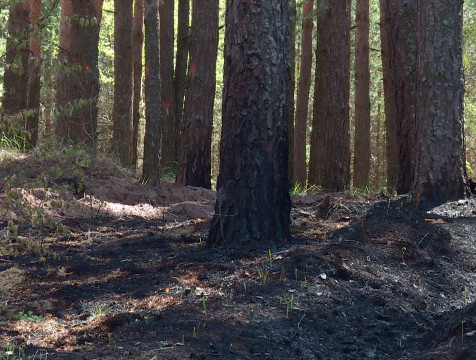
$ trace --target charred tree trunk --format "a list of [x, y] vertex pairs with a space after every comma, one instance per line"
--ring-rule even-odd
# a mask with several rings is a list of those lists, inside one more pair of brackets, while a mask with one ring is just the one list
[[217, 188], [217, 200], [208, 238], [210, 246], [221, 244], [241, 244], [257, 242], [276, 242], [290, 240], [290, 211], [291, 205], [289, 193], [288, 162], [288, 135], [287, 131], [288, 117], [287, 100], [290, 77], [288, 31], [288, 0], [271, 0], [256, 2], [244, 0], [227, 0], [225, 47], [225, 81], [223, 99], [223, 120], [220, 150], [220, 169]]
[[159, 34], [159, 0], [145, 0], [145, 92], [146, 114], [146, 123], [144, 143], [144, 155], [142, 179], [143, 183], [156, 184], [160, 181], [160, 166], [159, 162], [160, 142], [160, 115], [161, 111], [160, 94], [160, 64], [159, 43], [160, 39]]
[[412, 190], [414, 203], [426, 207], [437, 205], [447, 201], [463, 198], [467, 191], [466, 186], [465, 153], [463, 136], [464, 126], [463, 108], [464, 90], [464, 78], [462, 58], [462, 1], [440, 1], [420, 0], [418, 4], [418, 67], [416, 115], [415, 170], [415, 179]]
[[417, 6], [415, 0], [381, 0], [381, 17], [382, 57], [383, 63], [387, 137], [388, 171], [388, 185], [399, 193], [409, 192], [412, 185], [413, 177], [414, 160], [412, 156], [415, 143], [415, 122], [417, 91], [416, 75], [417, 67], [417, 38], [416, 34]]
[[176, 132], [175, 134], [177, 151], [176, 155], [179, 160], [181, 157], [181, 134], [184, 102], [185, 88], [187, 77], [188, 46], [189, 26], [190, 0], [178, 0], [178, 21], [177, 44], [174, 84], [174, 97], [175, 113], [174, 118], [177, 125]]
[[40, 111], [40, 97], [41, 83], [40, 79], [41, 61], [41, 43], [40, 32], [38, 24], [42, 12], [41, 8], [42, 4], [41, 0], [30, 0], [30, 22], [32, 29], [30, 35], [30, 56], [29, 71], [28, 94], [28, 108], [33, 111], [27, 115], [26, 122], [26, 127], [27, 135], [25, 143], [25, 147], [29, 149], [33, 148], [37, 146], [38, 138], [39, 119]]
[[180, 184], [207, 188], [211, 188], [211, 141], [216, 80], [216, 63], [218, 47], [218, 2], [214, 0], [194, 0], [192, 11], [192, 25], [190, 43], [190, 60], [185, 103], [183, 136], [183, 143], [181, 165], [179, 180]]
[[72, 0], [61, 0], [60, 38], [59, 41], [58, 60], [60, 65], [57, 78], [56, 109], [58, 114], [55, 125], [55, 131], [58, 142], [63, 144], [68, 141], [68, 128], [69, 118], [66, 112], [66, 110], [68, 103], [68, 93], [67, 86], [68, 74], [71, 63], [70, 51], [71, 35], [71, 30], [69, 20], [73, 15]]
[[27, 107], [28, 76], [29, 42], [29, 0], [25, 0], [11, 4], [10, 7], [8, 25], [8, 32], [5, 62], [5, 66], [3, 90], [1, 132], [7, 136], [18, 139], [24, 136], [23, 131], [25, 124], [24, 117], [22, 113]]
[[296, 0], [289, 0], [289, 36], [288, 40], [289, 44], [290, 66], [290, 78], [288, 100], [288, 129], [289, 147], [288, 164], [290, 183], [294, 181], [294, 126], [295, 108], [295, 82], [296, 60], [296, 29], [297, 9]]
[[114, 16], [114, 92], [113, 119], [113, 152], [118, 156], [121, 163], [125, 166], [130, 166], [133, 164], [132, 151], [133, 141], [132, 118], [133, 72], [132, 53], [132, 34], [133, 12], [133, 0], [115, 0], [114, 5], [115, 9]]
[[140, 106], [142, 86], [142, 63], [143, 45], [144, 37], [143, 33], [144, 15], [144, 0], [135, 0], [134, 11], [132, 42], [133, 50], [133, 97], [133, 128], [132, 159], [133, 165], [137, 165], [138, 149], [139, 127], [141, 114], [140, 113]]
[[309, 175], [308, 179], [310, 184], [319, 185], [330, 191], [342, 191], [349, 186], [350, 174], [349, 102], [350, 52], [350, 0], [330, 2], [324, 1], [318, 2], [317, 11], [318, 17], [317, 21], [316, 74], [311, 142], [311, 149]]
[[303, 7], [302, 33], [301, 48], [301, 56], [300, 75], [298, 87], [297, 98], [295, 122], [294, 143], [294, 182], [302, 187], [306, 186], [307, 173], [306, 168], [306, 137], [310, 86], [311, 84], [312, 58], [312, 42], [313, 20], [313, 12], [314, 0], [307, 0]]
[[369, 54], [369, 0], [357, 0], [356, 11], [356, 20], [355, 57], [355, 129], [353, 186], [356, 188], [363, 188], [368, 187], [369, 183], [370, 165], [370, 87]]
[[98, 113], [97, 104], [99, 89], [98, 46], [103, 0], [74, 0], [72, 3], [73, 15], [71, 23], [70, 59], [73, 70], [67, 80], [67, 106], [67, 110], [71, 115], [68, 119], [68, 140], [76, 144], [84, 144], [91, 148], [95, 148], [96, 144], [97, 117]]
[[160, 23], [160, 66], [161, 88], [161, 102], [162, 108], [161, 117], [162, 135], [161, 158], [161, 168], [175, 169], [178, 161], [176, 143], [177, 124], [175, 120], [174, 101], [174, 0], [161, 0], [159, 5]]

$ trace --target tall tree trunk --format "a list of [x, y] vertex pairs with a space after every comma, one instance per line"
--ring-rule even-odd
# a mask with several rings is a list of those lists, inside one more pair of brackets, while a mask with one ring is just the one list
[[296, 32], [297, 10], [296, 0], [289, 0], [289, 36], [288, 40], [289, 44], [290, 64], [290, 78], [288, 100], [288, 127], [289, 147], [288, 164], [290, 183], [294, 181], [294, 126], [295, 108], [295, 82], [296, 60]]
[[38, 24], [42, 12], [41, 8], [42, 4], [41, 0], [30, 0], [30, 13], [29, 17], [32, 30], [30, 33], [30, 57], [29, 70], [28, 93], [28, 108], [33, 111], [26, 118], [26, 127], [27, 135], [25, 143], [25, 147], [29, 149], [33, 148], [37, 146], [38, 138], [39, 119], [40, 111], [40, 98], [41, 82], [40, 78], [41, 62], [41, 45], [40, 30]]
[[11, 4], [10, 7], [8, 25], [8, 32], [5, 62], [5, 66], [3, 90], [2, 112], [1, 133], [14, 138], [23, 137], [23, 130], [25, 125], [22, 111], [27, 108], [28, 73], [29, 45], [29, 0], [25, 0]]
[[192, 25], [190, 43], [190, 61], [185, 103], [182, 154], [180, 174], [178, 179], [181, 184], [207, 188], [211, 188], [211, 141], [216, 80], [216, 63], [218, 47], [218, 2], [214, 0], [193, 0], [192, 17]]
[[178, 18], [177, 41], [177, 46], [175, 66], [174, 88], [175, 96], [174, 102], [175, 108], [175, 113], [174, 118], [176, 122], [177, 126], [175, 133], [177, 151], [176, 155], [179, 160], [181, 157], [181, 134], [183, 114], [184, 99], [187, 76], [188, 47], [189, 25], [190, 0], [178, 0]]
[[463, 198], [467, 191], [466, 186], [465, 153], [463, 137], [464, 125], [463, 109], [464, 89], [464, 77], [462, 59], [462, 26], [463, 20], [462, 11], [463, 1], [440, 1], [420, 0], [418, 4], [418, 60], [418, 85], [416, 113], [415, 178], [412, 191], [414, 203], [427, 207], [438, 205], [446, 201]]
[[174, 0], [161, 0], [159, 5], [160, 23], [160, 66], [161, 88], [161, 100], [162, 110], [161, 115], [162, 137], [161, 160], [161, 168], [175, 169], [178, 161], [177, 156], [176, 140], [177, 128], [178, 126], [175, 120], [174, 97], [174, 4]]
[[369, 59], [369, 0], [357, 0], [356, 11], [356, 20], [355, 57], [355, 130], [354, 155], [354, 165], [353, 186], [356, 188], [363, 188], [368, 187], [369, 183], [370, 165], [370, 82]]
[[386, 117], [387, 125], [388, 180], [387, 184], [393, 189], [395, 184], [398, 193], [405, 193], [410, 191], [413, 179], [414, 160], [412, 155], [415, 141], [415, 121], [417, 90], [416, 76], [417, 66], [417, 40], [416, 31], [417, 13], [416, 2], [412, 0], [381, 0], [381, 10], [382, 58], [383, 62]]
[[114, 153], [118, 156], [121, 163], [125, 166], [131, 166], [133, 163], [132, 152], [133, 140], [132, 117], [133, 74], [132, 51], [132, 34], [133, 12], [133, 0], [115, 0], [114, 5], [115, 9], [114, 16], [114, 92], [113, 119], [113, 147]]
[[68, 74], [70, 70], [71, 64], [70, 50], [71, 36], [70, 20], [73, 15], [72, 0], [61, 0], [60, 37], [59, 41], [58, 60], [60, 65], [57, 77], [56, 108], [58, 115], [55, 124], [55, 129], [56, 137], [59, 143], [66, 143], [68, 140], [68, 127], [69, 119], [66, 110], [68, 103], [68, 92], [67, 88]]
[[310, 184], [319, 185], [330, 191], [342, 191], [349, 186], [350, 174], [349, 104], [350, 48], [350, 0], [330, 2], [326, 1], [318, 2], [317, 11], [318, 17], [317, 22], [316, 75], [314, 99], [313, 122], [311, 137], [311, 150], [309, 174], [308, 180]]
[[68, 120], [68, 140], [76, 144], [85, 144], [90, 148], [95, 148], [96, 144], [97, 118], [98, 113], [97, 102], [99, 90], [98, 46], [103, 0], [75, 0], [72, 2], [73, 14], [71, 22], [70, 60], [74, 69], [68, 77], [67, 82], [67, 106], [70, 110], [71, 116]]
[[314, 0], [307, 0], [303, 7], [302, 33], [301, 46], [301, 56], [300, 75], [297, 94], [294, 140], [294, 183], [304, 187], [306, 184], [307, 175], [306, 166], [306, 139], [309, 98], [310, 87], [311, 83], [312, 59], [312, 42], [313, 20], [313, 12]]
[[135, 0], [134, 7], [133, 32], [132, 37], [133, 55], [132, 53], [133, 61], [133, 134], [132, 157], [133, 166], [137, 164], [138, 150], [139, 126], [141, 114], [140, 113], [140, 106], [142, 86], [142, 63], [143, 45], [144, 37], [143, 33], [144, 17], [144, 0]]
[[223, 119], [220, 151], [220, 169], [217, 188], [217, 199], [208, 239], [209, 245], [213, 246], [221, 243], [232, 244], [285, 241], [290, 240], [290, 213], [291, 203], [289, 194], [288, 161], [288, 136], [287, 129], [288, 117], [287, 100], [290, 77], [288, 31], [288, 0], [272, 0], [253, 2], [246, 0], [227, 0], [225, 47], [225, 79], [223, 99]]
[[160, 40], [159, 33], [159, 0], [145, 0], [145, 93], [146, 115], [146, 123], [144, 143], [144, 154], [142, 179], [143, 183], [156, 184], [160, 181], [160, 165], [159, 161], [160, 143], [160, 134], [161, 130], [160, 123], [161, 104], [160, 99], [160, 63], [159, 44]]
[[377, 110], [377, 115], [376, 122], [377, 120], [376, 133], [376, 149], [375, 176], [374, 187], [378, 189], [381, 185], [381, 178], [383, 153], [381, 137], [382, 137], [381, 124], [381, 100], [382, 91], [379, 87], [378, 91]]

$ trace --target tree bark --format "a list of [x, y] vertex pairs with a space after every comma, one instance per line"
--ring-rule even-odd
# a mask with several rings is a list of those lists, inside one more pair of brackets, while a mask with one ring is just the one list
[[412, 0], [381, 0], [382, 62], [383, 60], [386, 124], [387, 129], [388, 179], [387, 184], [399, 193], [407, 193], [412, 186], [413, 178], [414, 159], [412, 155], [415, 141], [415, 121], [417, 90], [416, 76], [417, 66], [417, 40], [416, 31], [417, 13], [416, 2]]
[[309, 175], [308, 180], [310, 184], [322, 186], [326, 191], [342, 191], [349, 186], [350, 176], [350, 148], [349, 125], [350, 31], [350, 1], [337, 1], [330, 3], [326, 1], [319, 1], [317, 8], [318, 20], [317, 18], [316, 76], [315, 87]]
[[31, 149], [37, 146], [38, 138], [39, 119], [40, 111], [40, 98], [41, 82], [40, 78], [41, 62], [41, 44], [40, 31], [38, 24], [42, 12], [41, 8], [42, 4], [41, 0], [30, 0], [30, 13], [29, 18], [32, 29], [30, 33], [30, 52], [29, 69], [28, 92], [28, 107], [32, 112], [26, 118], [26, 126], [27, 136], [25, 140], [25, 146], [27, 149]]
[[177, 124], [175, 120], [174, 97], [174, 0], [161, 0], [159, 5], [160, 23], [160, 66], [161, 88], [161, 103], [162, 107], [161, 118], [162, 133], [161, 166], [162, 169], [171, 169], [175, 170], [178, 162], [177, 155], [178, 151], [176, 145]]
[[369, 0], [357, 0], [356, 11], [356, 20], [355, 57], [355, 129], [353, 186], [356, 188], [365, 188], [369, 186], [370, 164], [370, 91], [369, 50]]
[[1, 128], [1, 132], [7, 136], [23, 142], [20, 138], [24, 137], [23, 131], [25, 126], [25, 120], [22, 112], [27, 109], [28, 74], [29, 44], [29, 0], [13, 3], [10, 7], [8, 25], [8, 33], [6, 49], [2, 107], [3, 109]]
[[133, 144], [132, 111], [133, 81], [132, 42], [133, 0], [115, 0], [114, 5], [114, 92], [113, 119], [113, 151], [118, 157], [123, 166], [132, 166], [133, 162], [133, 157], [132, 148]]
[[295, 110], [295, 82], [296, 60], [296, 32], [297, 10], [296, 0], [289, 0], [289, 36], [288, 40], [289, 44], [290, 66], [290, 76], [288, 100], [288, 127], [289, 147], [288, 164], [290, 183], [294, 181], [294, 126]]
[[464, 96], [464, 77], [462, 59], [462, 1], [440, 1], [420, 0], [418, 4], [418, 67], [416, 115], [415, 168], [415, 179], [412, 190], [414, 204], [430, 207], [452, 200], [463, 198], [467, 192], [466, 186], [467, 180], [465, 165], [463, 100]]
[[160, 134], [161, 130], [160, 121], [161, 106], [160, 99], [160, 63], [159, 44], [160, 40], [159, 33], [159, 19], [158, 15], [159, 7], [159, 0], [145, 0], [145, 92], [146, 114], [146, 123], [144, 143], [144, 151], [142, 183], [157, 184], [160, 180], [160, 165], [159, 161], [160, 143]]
[[272, 0], [256, 2], [245, 0], [227, 0], [225, 47], [225, 79], [223, 99], [223, 119], [220, 152], [220, 169], [217, 188], [217, 200], [208, 238], [209, 245], [226, 244], [242, 244], [258, 242], [276, 242], [290, 240], [290, 213], [291, 203], [289, 193], [288, 158], [288, 102], [290, 71], [288, 33], [288, 0]]
[[141, 116], [140, 111], [140, 106], [142, 86], [142, 60], [144, 36], [143, 34], [144, 16], [144, 0], [135, 0], [134, 7], [133, 32], [132, 37], [133, 55], [132, 53], [133, 63], [133, 135], [132, 156], [132, 160], [134, 167], [137, 163], [138, 151], [139, 125]]
[[302, 33], [301, 46], [301, 56], [300, 75], [297, 94], [294, 140], [294, 180], [295, 184], [305, 188], [307, 179], [306, 162], [306, 139], [309, 97], [311, 81], [312, 61], [312, 42], [313, 20], [313, 12], [314, 0], [307, 0], [303, 7]]
[[211, 188], [211, 141], [216, 80], [216, 63], [218, 47], [218, 2], [214, 0], [194, 0], [192, 11], [192, 26], [189, 45], [190, 49], [190, 61], [185, 102], [182, 156], [180, 174], [178, 179], [181, 184], [199, 187]]
[[176, 122], [177, 126], [175, 135], [177, 151], [176, 155], [177, 159], [181, 159], [181, 131], [183, 127], [182, 123], [183, 115], [185, 89], [187, 77], [188, 47], [190, 0], [178, 0], [178, 19], [177, 42], [177, 46], [175, 67], [174, 88], [174, 97], [175, 113], [174, 118]]

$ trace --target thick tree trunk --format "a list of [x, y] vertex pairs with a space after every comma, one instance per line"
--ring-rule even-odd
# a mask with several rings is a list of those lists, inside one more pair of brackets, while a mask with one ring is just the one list
[[71, 65], [70, 49], [71, 37], [71, 30], [69, 20], [73, 15], [72, 0], [61, 0], [60, 36], [59, 42], [58, 59], [60, 65], [57, 78], [56, 107], [58, 115], [55, 124], [55, 129], [56, 137], [59, 143], [66, 143], [68, 140], [68, 126], [69, 120], [66, 111], [68, 103], [68, 92], [67, 88], [68, 72]]
[[311, 149], [309, 175], [308, 179], [310, 184], [318, 185], [329, 191], [342, 191], [349, 186], [350, 174], [349, 102], [350, 50], [350, 0], [330, 2], [324, 1], [318, 2], [317, 11], [318, 17], [317, 21], [316, 76], [314, 99], [313, 120], [311, 139]]
[[290, 239], [290, 213], [291, 203], [289, 194], [288, 161], [288, 135], [287, 131], [288, 113], [289, 65], [288, 20], [288, 0], [271, 0], [256, 2], [245, 0], [227, 0], [225, 47], [225, 81], [223, 99], [223, 119], [221, 143], [220, 168], [217, 189], [217, 200], [208, 238], [209, 245], [286, 241]]
[[290, 183], [294, 181], [294, 126], [295, 108], [295, 88], [296, 54], [296, 33], [297, 9], [296, 0], [289, 0], [289, 36], [288, 40], [289, 44], [290, 66], [290, 78], [288, 100], [288, 129], [289, 147], [288, 164]]
[[464, 88], [464, 79], [462, 59], [462, 1], [440, 1], [420, 0], [418, 4], [418, 69], [416, 114], [415, 171], [415, 179], [412, 190], [414, 203], [426, 207], [438, 205], [446, 201], [463, 198], [466, 193], [465, 151], [463, 138], [464, 124], [463, 110]]
[[177, 154], [176, 155], [179, 160], [181, 157], [181, 136], [183, 113], [185, 89], [187, 77], [188, 46], [189, 26], [190, 0], [178, 0], [178, 18], [177, 41], [177, 46], [175, 66], [174, 88], [175, 96], [174, 102], [175, 108], [175, 113], [174, 118], [177, 125], [176, 132], [174, 135], [176, 139]]
[[23, 137], [23, 130], [25, 126], [24, 117], [21, 112], [27, 108], [28, 75], [29, 43], [29, 0], [25, 0], [11, 4], [10, 7], [8, 26], [8, 33], [5, 60], [5, 65], [2, 107], [3, 113], [0, 132], [10, 137], [14, 138]]
[[216, 80], [216, 63], [218, 47], [218, 2], [214, 0], [194, 0], [192, 11], [192, 26], [189, 45], [190, 49], [190, 61], [185, 103], [183, 135], [183, 143], [180, 173], [178, 179], [181, 184], [207, 188], [211, 188], [211, 141]]
[[73, 14], [71, 22], [70, 60], [74, 70], [67, 78], [67, 107], [71, 114], [68, 120], [68, 140], [76, 144], [84, 143], [90, 148], [95, 148], [96, 144], [97, 118], [98, 113], [97, 102], [99, 90], [98, 48], [100, 24], [102, 13], [103, 0], [75, 0], [72, 2]]
[[369, 0], [357, 0], [356, 11], [356, 20], [355, 57], [355, 129], [353, 186], [356, 188], [365, 188], [369, 186], [370, 163], [370, 82], [369, 59]]
[[142, 63], [143, 45], [144, 37], [143, 33], [144, 17], [144, 0], [135, 0], [134, 14], [132, 36], [133, 56], [133, 134], [132, 157], [133, 166], [137, 164], [138, 150], [139, 126], [141, 116], [140, 111], [140, 106], [142, 86]]
[[133, 0], [115, 0], [114, 5], [115, 9], [114, 16], [114, 92], [113, 119], [113, 152], [118, 156], [121, 163], [125, 166], [131, 166], [133, 163], [133, 155], [132, 151], [133, 141], [132, 116], [133, 76], [132, 47]]
[[28, 108], [33, 111], [33, 112], [26, 117], [26, 127], [27, 135], [25, 143], [25, 147], [29, 149], [33, 148], [37, 146], [38, 138], [39, 119], [40, 111], [40, 98], [41, 82], [40, 78], [41, 62], [41, 43], [40, 32], [38, 24], [42, 11], [42, 4], [41, 0], [30, 0], [30, 22], [32, 29], [30, 33], [30, 52], [29, 71], [28, 94]]
[[159, 20], [158, 16], [159, 6], [159, 0], [145, 0], [145, 92], [146, 114], [146, 123], [144, 143], [144, 154], [142, 179], [143, 183], [156, 184], [160, 181], [160, 166], [159, 162], [160, 142], [160, 131], [161, 133], [160, 120], [161, 107], [160, 98], [160, 78], [159, 29]]
[[175, 120], [174, 97], [174, 4], [174, 0], [161, 0], [159, 5], [160, 23], [160, 66], [161, 88], [161, 100], [162, 110], [161, 115], [162, 137], [161, 160], [161, 168], [176, 169], [178, 160], [177, 157], [178, 150], [176, 144], [177, 124]]
[[398, 193], [405, 193], [410, 190], [413, 180], [414, 159], [412, 157], [415, 139], [415, 120], [417, 89], [416, 77], [417, 63], [417, 39], [416, 35], [417, 7], [415, 0], [381, 0], [382, 59], [383, 63], [387, 129], [388, 179], [387, 184], [392, 188], [396, 188]]
[[306, 139], [309, 98], [310, 87], [311, 83], [312, 59], [312, 41], [313, 19], [313, 12], [314, 0], [307, 0], [303, 7], [302, 33], [301, 48], [301, 56], [300, 75], [297, 94], [294, 140], [294, 182], [302, 187], [306, 186], [307, 175], [306, 166]]

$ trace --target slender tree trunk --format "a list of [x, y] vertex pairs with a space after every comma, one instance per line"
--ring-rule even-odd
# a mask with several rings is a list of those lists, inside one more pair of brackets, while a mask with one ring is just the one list
[[416, 27], [417, 15], [416, 2], [412, 0], [381, 0], [382, 59], [383, 63], [387, 136], [388, 172], [388, 185], [399, 193], [409, 192], [413, 181], [414, 160], [412, 155], [415, 141], [415, 122], [417, 91], [416, 75], [417, 67], [417, 46]]
[[132, 152], [133, 140], [132, 117], [133, 76], [132, 49], [132, 34], [133, 12], [133, 0], [115, 0], [114, 5], [115, 9], [114, 16], [114, 92], [113, 119], [113, 145], [114, 153], [118, 156], [121, 163], [125, 166], [131, 166], [133, 163]]
[[70, 48], [71, 38], [71, 30], [69, 21], [73, 15], [72, 0], [61, 0], [60, 36], [58, 55], [58, 60], [60, 65], [57, 78], [56, 109], [58, 114], [55, 125], [55, 131], [58, 142], [63, 144], [68, 141], [68, 127], [69, 119], [66, 110], [68, 103], [68, 92], [67, 87], [68, 73], [71, 66]]
[[161, 130], [160, 121], [161, 106], [160, 99], [160, 82], [159, 25], [158, 10], [159, 12], [159, 0], [145, 0], [145, 92], [146, 114], [146, 123], [144, 143], [144, 154], [142, 180], [144, 183], [157, 184], [160, 180], [160, 165], [159, 161], [160, 143], [160, 134]]
[[296, 0], [289, 0], [289, 14], [290, 18], [289, 23], [289, 36], [288, 40], [289, 44], [290, 64], [291, 65], [290, 72], [291, 79], [290, 77], [288, 100], [288, 128], [289, 146], [288, 165], [290, 182], [294, 182], [294, 128], [295, 106], [295, 82], [296, 60], [296, 27], [297, 11]]
[[302, 31], [300, 75], [298, 87], [297, 98], [295, 122], [294, 143], [294, 182], [302, 187], [306, 186], [307, 171], [306, 170], [306, 139], [309, 97], [311, 81], [312, 61], [312, 42], [313, 20], [313, 12], [314, 0], [308, 0], [304, 3], [303, 10]]
[[287, 97], [289, 93], [290, 66], [288, 35], [289, 18], [288, 9], [288, 0], [272, 0], [253, 2], [246, 0], [227, 0], [225, 47], [225, 81], [223, 99], [223, 118], [220, 159], [220, 170], [217, 189], [217, 200], [208, 238], [210, 246], [224, 243], [229, 244], [240, 244], [258, 242], [276, 242], [290, 240], [290, 213], [291, 203], [289, 194], [288, 159], [288, 137], [287, 128], [288, 120]]
[[161, 0], [159, 5], [160, 23], [160, 66], [161, 88], [161, 103], [162, 107], [161, 118], [162, 134], [161, 165], [161, 169], [176, 169], [178, 161], [176, 143], [177, 124], [175, 120], [174, 93], [174, 0]]
[[369, 0], [357, 0], [356, 11], [356, 20], [355, 59], [355, 131], [354, 154], [354, 167], [353, 186], [356, 188], [363, 188], [368, 187], [369, 183], [370, 167], [370, 82], [369, 59]]
[[175, 68], [174, 86], [175, 98], [174, 102], [175, 108], [175, 113], [174, 118], [177, 125], [174, 135], [176, 139], [176, 153], [177, 159], [181, 159], [181, 134], [184, 102], [185, 88], [187, 77], [188, 46], [189, 30], [189, 22], [190, 0], [178, 0], [178, 19], [177, 46]]
[[144, 17], [144, 0], [135, 0], [134, 7], [133, 32], [132, 37], [133, 55], [132, 53], [133, 61], [133, 135], [132, 156], [132, 160], [134, 167], [137, 163], [138, 151], [139, 125], [141, 116], [140, 111], [140, 106], [142, 86], [142, 63], [143, 45], [144, 37], [143, 33]]
[[381, 138], [382, 134], [381, 127], [381, 102], [380, 102], [382, 91], [379, 87], [378, 91], [378, 95], [377, 116], [376, 120], [377, 124], [376, 133], [376, 154], [375, 171], [375, 175], [374, 188], [380, 188], [381, 178], [383, 151], [381, 143], [382, 143]]
[[349, 186], [350, 174], [349, 104], [350, 48], [350, 1], [331, 2], [323, 1], [318, 2], [317, 10], [318, 18], [317, 22], [316, 77], [314, 99], [313, 122], [311, 137], [311, 149], [309, 175], [308, 179], [310, 184], [319, 185], [330, 191], [342, 191]]
[[216, 63], [218, 47], [218, 2], [214, 0], [193, 0], [192, 17], [192, 25], [190, 43], [190, 61], [185, 103], [183, 137], [183, 147], [179, 180], [180, 184], [207, 188], [211, 188], [211, 141], [216, 80]]
[[8, 25], [8, 34], [5, 61], [5, 65], [2, 106], [3, 110], [1, 126], [1, 132], [12, 138], [23, 137], [22, 131], [25, 126], [24, 118], [22, 111], [27, 108], [28, 73], [29, 45], [29, 0], [13, 3], [10, 7]]
[[465, 165], [463, 100], [464, 96], [464, 78], [462, 58], [462, 26], [463, 22], [462, 9], [463, 1], [440, 1], [420, 0], [417, 7], [418, 19], [418, 83], [416, 114], [415, 177], [412, 190], [414, 203], [426, 207], [437, 205], [447, 201], [463, 198], [467, 192], [466, 186], [467, 180]]
[[41, 0], [30, 0], [30, 13], [29, 18], [32, 29], [30, 33], [30, 53], [29, 70], [28, 93], [28, 109], [34, 111], [26, 116], [26, 126], [27, 136], [25, 140], [25, 146], [28, 150], [37, 146], [38, 138], [39, 119], [40, 111], [40, 98], [41, 82], [40, 78], [41, 62], [41, 43], [40, 32], [38, 24], [42, 12], [41, 8], [42, 4]]
[[98, 113], [97, 104], [99, 93], [98, 44], [103, 0], [73, 0], [72, 5], [74, 15], [71, 20], [70, 60], [74, 69], [68, 77], [67, 82], [67, 106], [70, 110], [71, 115], [68, 125], [68, 138], [72, 143], [79, 144], [83, 143], [93, 150], [96, 145], [97, 117]]

